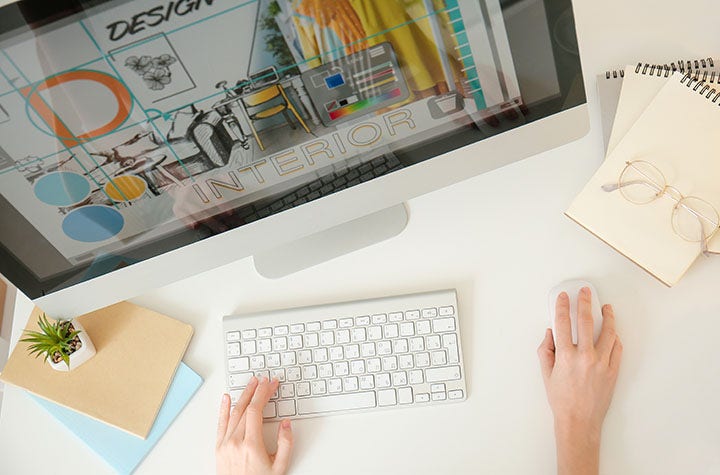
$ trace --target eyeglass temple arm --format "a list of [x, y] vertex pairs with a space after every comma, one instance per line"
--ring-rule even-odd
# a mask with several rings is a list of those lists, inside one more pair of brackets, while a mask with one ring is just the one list
[[628, 181], [620, 183], [611, 183], [602, 185], [603, 191], [608, 192], [612, 192], [617, 190], [624, 186], [633, 185], [643, 184], [647, 185], [647, 182], [644, 180], [631, 180], [633, 181]]

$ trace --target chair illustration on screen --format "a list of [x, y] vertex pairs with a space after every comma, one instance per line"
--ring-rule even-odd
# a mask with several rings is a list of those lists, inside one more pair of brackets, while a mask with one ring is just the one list
[[282, 112], [288, 124], [295, 130], [296, 127], [288, 113], [288, 109], [292, 113], [308, 134], [311, 133], [309, 129], [295, 108], [289, 100], [283, 87], [279, 84], [273, 84], [258, 91], [249, 94], [241, 98], [248, 115], [249, 124], [253, 134], [261, 150], [266, 150], [258, 135], [254, 122], [272, 117]]

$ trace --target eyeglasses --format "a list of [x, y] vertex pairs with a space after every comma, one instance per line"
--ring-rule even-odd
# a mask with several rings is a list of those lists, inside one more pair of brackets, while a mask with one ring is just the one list
[[672, 227], [675, 233], [688, 242], [700, 242], [704, 256], [710, 255], [706, 244], [717, 232], [720, 226], [720, 217], [715, 207], [708, 202], [700, 198], [692, 196], [685, 196], [677, 189], [667, 184], [666, 178], [658, 168], [649, 162], [641, 160], [627, 161], [626, 166], [621, 172], [617, 183], [603, 185], [602, 189], [607, 192], [619, 191], [626, 200], [639, 205], [648, 204], [663, 197], [667, 197], [675, 201], [671, 217]]

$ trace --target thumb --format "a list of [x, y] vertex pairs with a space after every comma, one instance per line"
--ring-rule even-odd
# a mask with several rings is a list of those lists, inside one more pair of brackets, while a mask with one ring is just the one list
[[273, 466], [275, 472], [281, 474], [286, 473], [289, 465], [293, 446], [293, 437], [290, 420], [286, 419], [280, 422], [278, 429], [277, 451], [275, 455]]
[[540, 362], [543, 378], [547, 381], [551, 374], [555, 361], [555, 348], [553, 338], [552, 331], [549, 327], [546, 331], [545, 336], [537, 351]]

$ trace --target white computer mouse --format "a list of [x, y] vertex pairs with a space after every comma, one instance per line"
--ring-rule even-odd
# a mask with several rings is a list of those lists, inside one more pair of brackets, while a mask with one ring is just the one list
[[550, 326], [555, 338], [555, 326], [556, 304], [557, 298], [561, 292], [565, 291], [569, 295], [572, 338], [573, 343], [577, 344], [578, 339], [577, 332], [577, 307], [579, 290], [584, 287], [588, 287], [591, 291], [592, 312], [594, 327], [594, 340], [596, 343], [599, 337], [602, 324], [602, 320], [601, 307], [597, 291], [591, 283], [583, 280], [569, 280], [561, 283], [551, 289], [549, 293], [548, 300]]

